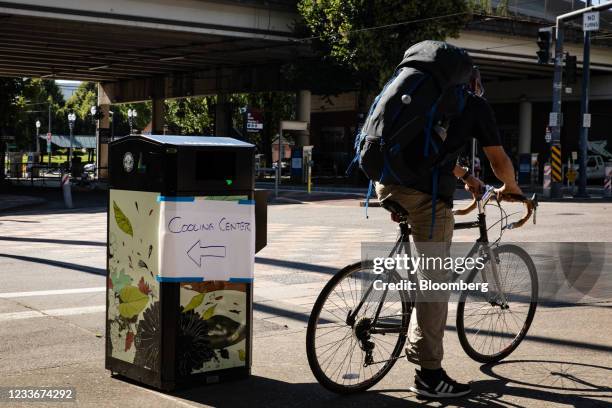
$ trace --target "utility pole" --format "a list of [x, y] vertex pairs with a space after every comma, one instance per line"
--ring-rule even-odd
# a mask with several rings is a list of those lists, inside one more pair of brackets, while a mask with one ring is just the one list
[[[588, 138], [590, 123], [589, 103], [590, 85], [590, 41], [591, 31], [584, 31], [583, 62], [582, 88], [581, 97], [581, 123], [578, 155], [579, 167], [580, 171], [579, 176], [578, 190], [576, 197], [586, 198], [588, 195], [586, 187], [587, 183], [587, 175], [586, 168], [588, 153]], [[587, 0], [585, 5], [589, 8], [592, 4], [592, 0]], [[588, 120], [585, 120], [588, 116]]]
[[[563, 124], [562, 109], [562, 86], [564, 26], [564, 22], [582, 17], [586, 13], [595, 12], [612, 8], [612, 1], [595, 6], [590, 6], [561, 15], [556, 17], [556, 39], [554, 61], [553, 98], [552, 109], [549, 118], [549, 126], [552, 130], [551, 145], [552, 184], [551, 187], [551, 197], [556, 198], [560, 198], [562, 194], [561, 163], [561, 148], [560, 135]], [[582, 178], [585, 177], [585, 191], [586, 189], [586, 163], [581, 163], [580, 172], [580, 181], [582, 186]], [[583, 145], [580, 150], [586, 149], [586, 138]], [[582, 120], [582, 125], [584, 125], [584, 114]], [[583, 91], [585, 85], [583, 79]], [[583, 138], [581, 130], [581, 140]], [[582, 97], [584, 101], [584, 92]]]
[[563, 37], [564, 33], [563, 24], [563, 20], [557, 18], [554, 60], [553, 94], [552, 103], [552, 109], [549, 118], [549, 125], [551, 132], [550, 152], [551, 156], [550, 159], [552, 172], [551, 197], [559, 199], [562, 195], [562, 172], [561, 149], [561, 143], [560, 138], [563, 121], [562, 112], [563, 64]]

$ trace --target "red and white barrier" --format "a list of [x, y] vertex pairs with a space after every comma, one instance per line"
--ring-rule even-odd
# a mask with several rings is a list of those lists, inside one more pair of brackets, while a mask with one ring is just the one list
[[551, 165], [547, 163], [547, 164], [544, 165], [543, 180], [543, 195], [548, 198], [550, 197], [551, 193], [551, 183], [552, 179], [551, 172]]
[[605, 167], [604, 189], [604, 197], [612, 197], [612, 167]]

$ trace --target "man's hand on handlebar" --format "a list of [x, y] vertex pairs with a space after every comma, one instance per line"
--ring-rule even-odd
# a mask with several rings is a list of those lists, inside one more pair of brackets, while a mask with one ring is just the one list
[[512, 196], [519, 196], [524, 197], [524, 194], [516, 182], [511, 184], [506, 183], [502, 187], [495, 189], [496, 196], [501, 199], [502, 195], [508, 201], [512, 201]]
[[464, 185], [465, 190], [471, 192], [475, 197], [484, 191], [485, 185], [481, 180], [471, 175], [467, 177], [468, 178], [464, 181], [465, 183], [465, 187]]

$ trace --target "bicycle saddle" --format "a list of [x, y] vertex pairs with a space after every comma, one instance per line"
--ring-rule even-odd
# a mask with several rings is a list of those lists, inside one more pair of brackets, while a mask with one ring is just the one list
[[385, 199], [380, 202], [380, 205], [385, 209], [401, 217], [407, 217], [408, 213], [403, 206], [402, 206], [398, 203], [394, 201], [389, 199]]

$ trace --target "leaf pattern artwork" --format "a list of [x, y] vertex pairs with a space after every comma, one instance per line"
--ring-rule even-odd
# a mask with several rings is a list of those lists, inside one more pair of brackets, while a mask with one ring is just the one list
[[136, 317], [147, 306], [149, 299], [147, 295], [143, 293], [135, 286], [125, 286], [120, 292], [119, 297], [121, 302], [118, 307], [119, 312], [122, 317], [129, 319]]
[[216, 305], [210, 307], [202, 314], [202, 318], [203, 320], [207, 320], [209, 319], [213, 316], [215, 311]]
[[200, 293], [196, 295], [195, 295], [185, 307], [183, 310], [183, 313], [196, 309], [197, 307], [201, 305], [204, 299], [205, 293]]
[[135, 365], [158, 371], [160, 366], [161, 330], [161, 323], [160, 302], [156, 301], [143, 314], [143, 318], [138, 325], [137, 332], [135, 338], [136, 351], [134, 361]]
[[129, 219], [123, 212], [114, 200], [113, 205], [114, 217], [118, 227], [125, 233], [133, 238], [133, 230], [132, 225]]
[[132, 283], [132, 278], [126, 274], [124, 269], [122, 269], [118, 274], [116, 273], [111, 274], [110, 279], [111, 277], [111, 282], [113, 290], [117, 293], [121, 292], [124, 287]]
[[138, 284], [138, 288], [142, 294], [149, 295], [151, 292], [152, 291], [149, 285], [149, 284], [144, 281], [144, 277], [141, 277], [139, 282]]
[[127, 352], [132, 346], [134, 339], [134, 334], [132, 331], [128, 331], [125, 341], [125, 350], [123, 351]]

